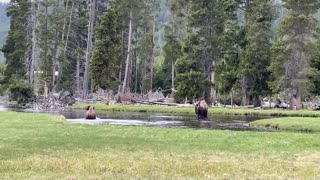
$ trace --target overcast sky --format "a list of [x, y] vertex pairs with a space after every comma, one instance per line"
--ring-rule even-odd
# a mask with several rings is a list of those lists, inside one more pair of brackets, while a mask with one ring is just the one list
[[0, 2], [9, 2], [11, 0], [0, 0]]

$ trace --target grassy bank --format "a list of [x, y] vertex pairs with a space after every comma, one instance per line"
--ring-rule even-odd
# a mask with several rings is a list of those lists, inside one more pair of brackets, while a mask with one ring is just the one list
[[[253, 116], [280, 116], [303, 117], [320, 117], [320, 111], [306, 110], [301, 110], [297, 111], [293, 110], [285, 110], [279, 109], [265, 110], [243, 109], [235, 109], [221, 108], [217, 108], [211, 107], [208, 112], [209, 114], [218, 115], [230, 115]], [[112, 111], [135, 112], [146, 112], [169, 113], [175, 113], [194, 114], [195, 112], [193, 107], [179, 107], [171, 106], [149, 105], [113, 105], [97, 104], [93, 104], [97, 110]], [[85, 109], [89, 104], [74, 104], [71, 108], [81, 109]]]
[[282, 131], [286, 131], [305, 132], [313, 133], [315, 132], [319, 133], [320, 131], [320, 118], [305, 118], [291, 117], [288, 117], [284, 118], [279, 118], [262, 120], [258, 120], [250, 123], [250, 127], [262, 128], [278, 130]]
[[0, 178], [5, 179], [224, 179], [243, 179], [247, 178], [262, 179], [318, 179], [320, 174], [319, 164], [320, 160], [320, 134], [294, 133], [285, 133], [224, 131], [139, 127], [131, 127], [103, 125], [99, 126], [70, 124], [65, 121], [62, 117], [39, 114], [32, 114], [9, 112], [0, 112]]

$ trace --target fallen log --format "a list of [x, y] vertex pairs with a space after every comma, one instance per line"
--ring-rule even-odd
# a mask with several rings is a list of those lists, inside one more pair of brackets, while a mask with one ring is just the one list
[[150, 101], [136, 101], [137, 104], [141, 104], [154, 105], [159, 105], [174, 106], [178, 106], [178, 104], [176, 103], [168, 103], [164, 102]]

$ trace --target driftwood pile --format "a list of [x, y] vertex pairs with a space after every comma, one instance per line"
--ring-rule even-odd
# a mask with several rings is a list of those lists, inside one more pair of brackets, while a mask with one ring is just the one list
[[87, 101], [96, 102], [100, 102], [104, 101], [106, 97], [106, 93], [108, 92], [111, 93], [112, 96], [112, 91], [106, 91], [102, 89], [98, 89], [96, 92], [92, 93], [89, 94], [87, 98]]
[[38, 109], [61, 109], [69, 105], [75, 104], [76, 100], [69, 91], [62, 91], [58, 93], [51, 93], [46, 96], [45, 95], [41, 95], [37, 96], [35, 101], [34, 104]]
[[87, 99], [86, 102], [102, 102], [108, 105], [109, 104], [145, 104], [152, 105], [156, 104], [157, 105], [178, 106], [180, 104], [174, 103], [173, 102], [173, 98], [166, 98], [161, 91], [156, 91], [154, 92], [150, 91], [146, 94], [131, 93], [127, 93], [123, 94], [123, 93], [114, 94], [113, 91], [100, 89], [94, 93], [90, 94]]
[[116, 102], [119, 103], [129, 104], [130, 103], [138, 104], [157, 105], [175, 106], [179, 106], [178, 105], [177, 103], [173, 103], [173, 99], [164, 97], [163, 93], [160, 91], [154, 91], [156, 92], [149, 91], [148, 93], [144, 95], [127, 93], [128, 94], [118, 94], [116, 97]]

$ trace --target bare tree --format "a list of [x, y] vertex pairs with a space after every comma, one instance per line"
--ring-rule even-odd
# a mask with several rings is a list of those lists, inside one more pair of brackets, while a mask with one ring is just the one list
[[[54, 60], [55, 64], [57, 64], [58, 70], [58, 76], [56, 81], [56, 70], [54, 65], [53, 68], [53, 76], [52, 74], [53, 80], [53, 86], [52, 91], [55, 92], [57, 87], [59, 84], [62, 77], [62, 66], [60, 60], [59, 62], [59, 57], [60, 57], [62, 52], [62, 48], [59, 42], [60, 41], [59, 37], [57, 37], [58, 45], [57, 44], [57, 49]], [[65, 35], [65, 31], [67, 22], [66, 23], [66, 18], [64, 15], [63, 22], [61, 37], [61, 42], [64, 42]], [[64, 13], [67, 11], [68, 6], [68, 2], [69, 0], [66, 1], [66, 6], [63, 10], [63, 14]], [[58, 1], [57, 8], [60, 8], [60, 1]], [[61, 33], [57, 33], [58, 36]]]
[[122, 91], [120, 92], [125, 93], [126, 93], [128, 88], [128, 81], [129, 67], [131, 55], [132, 36], [132, 15], [133, 17], [132, 13], [133, 9], [132, 11], [132, 5], [130, 8], [130, 16], [129, 25], [128, 42], [128, 49], [126, 63], [125, 74], [123, 84]]
[[157, 16], [153, 15], [153, 20], [152, 35], [152, 54], [150, 68], [150, 72], [151, 70], [150, 75], [151, 73], [150, 78], [150, 85], [152, 91], [153, 86], [154, 70], [155, 55], [154, 53], [155, 41], [156, 25], [156, 17]]
[[39, 25], [39, 21], [38, 18], [40, 2], [38, 0], [34, 2], [33, 2], [31, 6], [31, 15], [32, 33], [32, 37], [31, 42], [32, 40], [31, 55], [31, 62], [29, 76], [29, 80], [31, 84], [32, 84], [34, 88], [34, 92], [36, 92], [37, 94], [38, 88], [37, 84], [38, 86], [39, 63], [39, 49], [37, 39], [37, 35], [36, 31]]
[[90, 0], [89, 9], [89, 18], [88, 29], [87, 42], [87, 46], [85, 58], [85, 69], [83, 83], [83, 98], [86, 98], [88, 93], [89, 75], [89, 65], [92, 54], [93, 46], [93, 34], [94, 30], [95, 14], [96, 4], [96, 0]]

